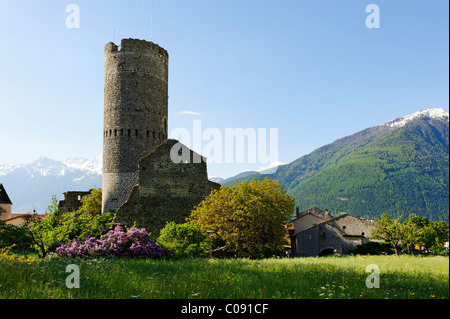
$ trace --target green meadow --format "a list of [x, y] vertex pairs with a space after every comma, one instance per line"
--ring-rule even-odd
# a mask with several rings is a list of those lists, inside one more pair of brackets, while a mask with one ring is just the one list
[[[316, 258], [268, 259], [255, 260], [245, 259], [196, 259], [178, 260], [88, 259], [54, 259], [48, 260], [0, 259], [0, 298], [31, 299], [105, 298], [110, 299], [158, 298], [217, 299], [227, 298], [246, 299], [274, 298], [281, 299], [301, 298], [314, 299], [358, 299], [365, 298], [398, 299], [449, 299], [449, 258], [441, 256], [427, 257], [415, 257], [407, 255], [395, 256], [336, 256]], [[380, 271], [379, 288], [366, 288], [366, 279], [372, 272], [366, 272], [366, 266], [376, 264]], [[66, 272], [66, 267], [69, 263], [79, 266], [79, 288], [67, 288], [66, 281], [71, 272]]]

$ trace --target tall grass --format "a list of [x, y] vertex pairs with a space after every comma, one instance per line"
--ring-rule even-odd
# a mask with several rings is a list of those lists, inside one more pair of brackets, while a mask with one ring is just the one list
[[[331, 298], [349, 298], [353, 299], [366, 298], [428, 298], [432, 299], [449, 298], [449, 257], [372, 256], [341, 257], [248, 260], [244, 259], [197, 259], [176, 261], [166, 260], [92, 259], [73, 259], [29, 262], [0, 259], [0, 298], [156, 298], [212, 298], [216, 299], [229, 298], [244, 299], [251, 298], [306, 298], [310, 299]], [[366, 267], [370, 264], [377, 264], [380, 270], [380, 288], [366, 289]], [[80, 270], [80, 288], [67, 289], [65, 282], [68, 275], [65, 270], [68, 264], [77, 264]]]

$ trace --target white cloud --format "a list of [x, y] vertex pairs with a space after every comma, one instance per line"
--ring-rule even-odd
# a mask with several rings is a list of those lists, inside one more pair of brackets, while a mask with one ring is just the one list
[[196, 115], [200, 116], [201, 114], [198, 112], [186, 110], [184, 110], [179, 112], [176, 114], [185, 115]]

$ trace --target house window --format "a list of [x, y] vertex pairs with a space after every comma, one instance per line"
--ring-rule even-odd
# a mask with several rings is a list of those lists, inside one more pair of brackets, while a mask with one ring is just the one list
[[345, 230], [346, 228], [346, 226], [343, 226], [342, 229]]

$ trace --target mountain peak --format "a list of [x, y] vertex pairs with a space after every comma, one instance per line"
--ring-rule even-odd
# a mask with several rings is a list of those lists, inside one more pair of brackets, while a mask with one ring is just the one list
[[438, 118], [443, 119], [448, 121], [449, 119], [449, 111], [444, 110], [443, 108], [430, 108], [428, 109], [423, 109], [412, 114], [399, 118], [397, 118], [388, 122], [383, 124], [384, 126], [395, 127], [395, 128], [402, 127], [408, 123], [416, 119], [421, 118], [427, 117], [432, 118]]

